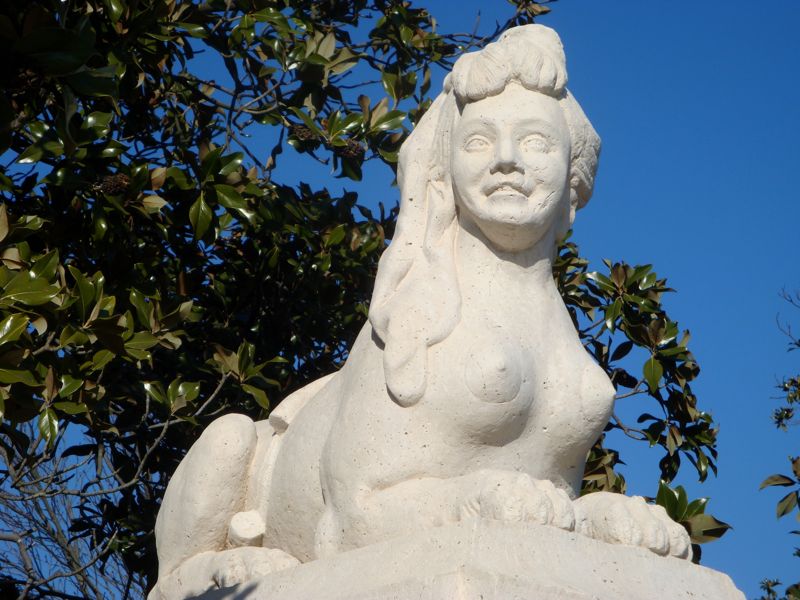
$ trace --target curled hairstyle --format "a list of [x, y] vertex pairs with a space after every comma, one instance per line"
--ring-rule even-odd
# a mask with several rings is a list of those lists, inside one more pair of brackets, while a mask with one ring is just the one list
[[444, 88], [401, 148], [398, 167], [398, 180], [401, 193], [400, 210], [394, 239], [381, 258], [370, 310], [370, 323], [384, 346], [383, 363], [388, 391], [395, 402], [409, 407], [419, 401], [426, 389], [428, 347], [445, 340], [460, 320], [461, 300], [453, 250], [457, 226], [455, 202], [449, 172], [450, 137], [464, 105], [501, 93], [511, 81], [559, 100], [569, 129], [571, 146], [569, 178], [570, 188], [569, 223], [563, 224], [565, 231], [571, 224], [576, 210], [583, 207], [591, 196], [600, 147], [599, 138], [580, 107], [566, 88], [567, 74], [562, 44], [554, 30], [540, 25], [528, 25], [507, 30], [499, 40], [480, 51], [463, 55], [445, 80]]

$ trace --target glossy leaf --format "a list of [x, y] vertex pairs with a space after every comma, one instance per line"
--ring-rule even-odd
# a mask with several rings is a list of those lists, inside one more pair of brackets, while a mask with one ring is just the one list
[[39, 414], [38, 423], [38, 429], [41, 436], [46, 442], [48, 446], [52, 446], [55, 442], [56, 438], [58, 434], [59, 426], [58, 418], [52, 409], [47, 409]]
[[798, 492], [792, 491], [784, 496], [778, 503], [776, 507], [776, 515], [778, 518], [782, 517], [791, 512], [798, 506]]
[[113, 23], [117, 22], [123, 14], [124, 8], [123, 0], [103, 0], [104, 3], [108, 10], [109, 17]]
[[790, 486], [799, 483], [790, 477], [783, 475], [776, 474], [768, 477], [761, 483], [759, 489], [764, 489], [765, 487], [776, 486]]
[[731, 528], [728, 524], [721, 521], [708, 514], [698, 514], [687, 519], [686, 523], [692, 542], [700, 544], [714, 541], [720, 538]]
[[189, 218], [196, 238], [201, 239], [209, 228], [213, 214], [210, 207], [206, 203], [202, 195], [193, 203], [189, 213]]
[[17, 277], [0, 295], [0, 304], [5, 303], [18, 303], [30, 306], [40, 306], [48, 303], [57, 295], [60, 289], [57, 285], [50, 284], [46, 279], [40, 278], [32, 279], [24, 277]]
[[643, 369], [643, 376], [651, 392], [657, 391], [659, 386], [660, 381], [663, 375], [663, 368], [661, 364], [655, 356], [651, 356], [645, 363]]
[[27, 315], [16, 313], [18, 314], [11, 314], [0, 322], [0, 345], [18, 340], [27, 327], [29, 322]]

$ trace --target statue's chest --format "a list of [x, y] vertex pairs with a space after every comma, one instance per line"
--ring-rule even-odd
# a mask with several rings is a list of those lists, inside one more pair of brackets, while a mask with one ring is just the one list
[[493, 324], [483, 323], [481, 327], [459, 327], [433, 352], [431, 368], [431, 384], [440, 391], [457, 389], [462, 402], [500, 405], [513, 402], [529, 390], [533, 367], [533, 356], [514, 331]]
[[537, 362], [530, 340], [525, 338], [525, 327], [513, 327], [486, 319], [477, 319], [470, 322], [463, 320], [446, 340], [430, 349], [428, 367], [428, 388], [423, 402], [430, 403], [429, 408], [443, 415], [456, 426], [461, 423], [470, 430], [506, 430], [513, 423], [515, 430], [534, 400], [537, 377], [535, 372]]

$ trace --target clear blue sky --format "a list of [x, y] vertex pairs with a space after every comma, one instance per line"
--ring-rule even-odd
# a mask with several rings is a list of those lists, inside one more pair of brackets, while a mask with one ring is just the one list
[[[749, 599], [758, 596], [758, 582], [767, 576], [789, 582], [800, 580], [800, 560], [791, 555], [800, 538], [787, 532], [800, 526], [793, 518], [775, 519], [774, 508], [783, 488], [758, 492], [759, 483], [769, 474], [788, 470], [787, 455], [800, 453], [800, 427], [788, 434], [775, 430], [770, 421], [780, 377], [800, 372], [800, 353], [786, 354], [787, 342], [775, 323], [778, 315], [793, 320], [800, 331], [800, 315], [779, 298], [781, 289], [800, 289], [800, 203], [797, 190], [800, 171], [800, 81], [800, 3], [795, 0], [675, 2], [631, 0], [559, 0], [539, 22], [557, 29], [567, 50], [570, 87], [604, 141], [595, 197], [578, 216], [573, 238], [597, 269], [603, 258], [653, 264], [677, 291], [666, 302], [670, 315], [693, 334], [691, 346], [703, 371], [694, 388], [703, 409], [712, 413], [720, 425], [719, 477], [697, 485], [687, 466], [681, 480], [692, 497], [711, 496], [709, 511], [735, 527], [720, 541], [704, 546], [703, 564], [727, 572]], [[358, 190], [365, 204], [395, 204], [398, 190], [389, 187], [390, 171], [378, 165], [366, 170], [363, 184], [333, 179], [319, 166], [309, 169], [287, 149], [280, 174], [287, 181], [294, 165], [301, 178], [314, 184]], [[488, 31], [496, 19], [505, 20], [511, 9], [503, 0], [419, 0], [413, 3], [429, 7], [444, 31], [472, 31], [478, 11], [483, 12], [479, 31]], [[625, 455], [629, 492], [650, 495], [656, 492], [659, 454], [637, 443]]]

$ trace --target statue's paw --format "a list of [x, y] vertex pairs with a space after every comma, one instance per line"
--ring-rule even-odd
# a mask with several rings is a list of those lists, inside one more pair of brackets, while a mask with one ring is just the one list
[[215, 552], [207, 551], [193, 556], [185, 561], [169, 574], [164, 574], [160, 576], [156, 585], [148, 596], [148, 600], [182, 600], [198, 596], [216, 587], [211, 576], [212, 566]]
[[257, 547], [240, 547], [217, 553], [212, 578], [217, 588], [231, 587], [260, 577], [270, 573], [299, 565], [299, 560], [280, 550]]
[[552, 525], [570, 531], [574, 528], [575, 521], [572, 503], [565, 492], [556, 488], [549, 480], [535, 480], [526, 474], [511, 472], [487, 471], [477, 494], [467, 502], [461, 512], [462, 516], [471, 515], [478, 515], [485, 518], [509, 522], [532, 522], [545, 525]]
[[670, 555], [679, 558], [691, 558], [691, 543], [687, 532], [682, 526], [672, 521], [661, 506], [647, 504], [642, 497], [628, 497], [623, 495], [604, 492], [597, 492], [575, 500], [575, 511], [577, 516], [576, 531], [582, 534], [608, 543], [644, 547], [659, 555]]
[[156, 586], [150, 594], [147, 600], [182, 600], [198, 596], [210, 590], [229, 587], [243, 583], [271, 573], [298, 565], [300, 561], [281, 550], [255, 547], [241, 547], [218, 552], [204, 552], [190, 558], [170, 574], [160, 577]]

